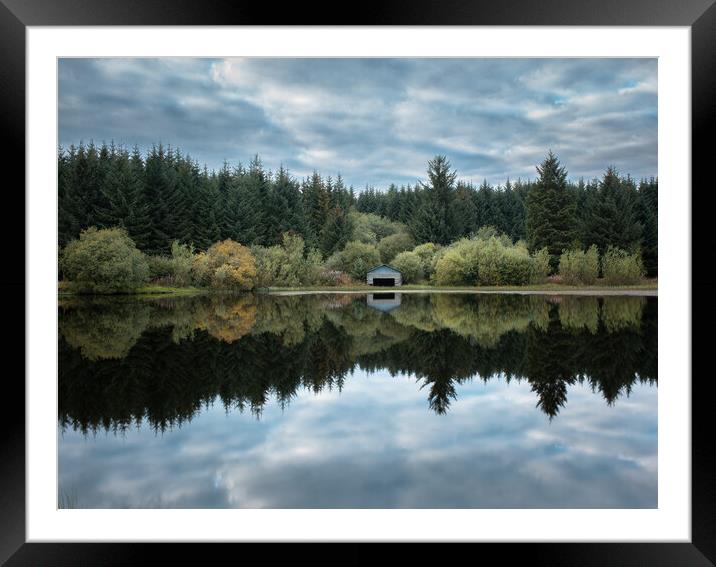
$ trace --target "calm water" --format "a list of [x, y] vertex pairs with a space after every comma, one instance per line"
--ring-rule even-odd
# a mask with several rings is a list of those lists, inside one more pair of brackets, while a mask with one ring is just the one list
[[321, 508], [652, 508], [657, 506], [657, 298], [435, 294], [398, 294], [256, 295], [166, 299], [61, 299], [59, 318], [59, 506], [85, 508], [218, 508], [222, 507]]

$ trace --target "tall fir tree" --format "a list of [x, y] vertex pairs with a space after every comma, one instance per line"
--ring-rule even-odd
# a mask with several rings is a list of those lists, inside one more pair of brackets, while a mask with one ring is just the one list
[[550, 266], [552, 271], [556, 271], [561, 253], [573, 245], [576, 237], [575, 216], [576, 204], [567, 186], [567, 171], [560, 163], [557, 157], [550, 150], [546, 158], [537, 168], [539, 177], [528, 193], [526, 203], [526, 233], [529, 249], [535, 251], [547, 246], [550, 256]]
[[450, 243], [455, 237], [457, 233], [454, 212], [455, 184], [457, 173], [451, 169], [451, 165], [445, 156], [439, 155], [428, 162], [428, 184], [421, 183], [424, 194], [422, 198], [410, 227], [412, 234], [417, 242], [432, 242], [443, 245]]
[[639, 243], [641, 237], [642, 227], [637, 218], [636, 211], [637, 194], [630, 180], [622, 180], [614, 167], [609, 167], [600, 181], [586, 225], [587, 232], [585, 245], [596, 245], [602, 255], [609, 246], [614, 246], [627, 250], [634, 249]]
[[302, 188], [303, 200], [305, 206], [308, 228], [308, 237], [307, 242], [310, 247], [317, 247], [320, 243], [320, 236], [327, 219], [330, 208], [330, 198], [322, 179], [315, 170], [310, 179], [305, 181]]
[[641, 248], [643, 261], [646, 272], [649, 277], [656, 277], [658, 274], [658, 182], [653, 178], [648, 181], [642, 180], [639, 186], [639, 197], [638, 218], [643, 227]]
[[98, 224], [105, 227], [113, 227], [117, 226], [125, 228], [130, 237], [141, 250], [147, 247], [151, 233], [152, 224], [148, 205], [144, 197], [143, 170], [140, 156], [136, 147], [131, 157], [127, 151], [115, 148], [111, 153], [111, 159], [102, 188], [102, 192], [104, 196], [103, 202], [98, 206], [96, 211]]
[[325, 224], [321, 232], [320, 239], [320, 249], [324, 257], [328, 257], [334, 252], [343, 249], [350, 238], [352, 231], [352, 227], [348, 216], [340, 206], [335, 206], [330, 210]]

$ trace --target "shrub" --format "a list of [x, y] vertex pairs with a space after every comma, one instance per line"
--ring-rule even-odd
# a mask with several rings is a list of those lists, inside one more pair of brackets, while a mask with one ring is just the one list
[[598, 277], [599, 267], [597, 247], [592, 245], [586, 252], [578, 249], [565, 250], [560, 257], [559, 264], [559, 273], [564, 283], [572, 285], [577, 285], [581, 284], [590, 285], [595, 283]]
[[477, 252], [478, 242], [473, 240], [462, 239], [449, 246], [441, 256], [436, 263], [434, 278], [438, 285], [475, 285], [477, 282]]
[[[526, 248], [516, 247], [504, 247], [501, 251], [501, 257], [498, 262], [498, 283], [493, 285], [523, 285], [529, 283], [534, 271], [534, 260], [529, 254]], [[486, 283], [485, 285], [491, 285]]]
[[401, 223], [393, 221], [375, 214], [365, 213], [360, 213], [356, 211], [352, 211], [349, 215], [349, 223], [353, 227], [351, 239], [371, 244], [375, 244], [386, 237], [390, 235], [402, 232], [406, 232], [406, 226]]
[[534, 261], [525, 247], [509, 244], [501, 237], [491, 236], [487, 238], [462, 239], [449, 246], [436, 262], [435, 281], [440, 285], [521, 285], [527, 283], [532, 275]]
[[205, 253], [201, 253], [195, 256], [192, 267], [192, 272], [196, 281], [201, 285], [207, 285], [217, 289], [238, 290], [248, 290], [254, 288], [256, 277], [256, 267], [254, 258], [249, 249], [231, 240], [227, 239], [212, 245]]
[[426, 278], [430, 278], [435, 271], [435, 266], [442, 249], [440, 245], [429, 242], [430, 243], [425, 243], [415, 247], [412, 251], [419, 257], [421, 264], [423, 273]]
[[531, 281], [534, 283], [541, 283], [547, 280], [550, 270], [550, 258], [548, 248], [544, 247], [533, 254], [534, 263], [533, 264], [533, 269], [531, 277]]
[[495, 227], [491, 225], [483, 225], [474, 234], [473, 239], [478, 240], [483, 240], [498, 239], [504, 246], [508, 247], [512, 245], [512, 239], [507, 235], [501, 232]]
[[375, 245], [354, 241], [350, 241], [346, 246], [343, 251], [336, 253], [328, 259], [326, 263], [328, 268], [345, 272], [351, 277], [356, 280], [364, 280], [366, 276], [367, 271], [380, 264], [380, 256], [378, 250]]
[[378, 249], [381, 261], [386, 264], [390, 263], [400, 252], [412, 250], [415, 245], [412, 237], [406, 233], [397, 233], [383, 238], [378, 244]]
[[337, 270], [324, 269], [318, 273], [317, 282], [321, 285], [335, 286], [352, 284], [353, 282], [349, 275], [344, 272]]
[[624, 250], [610, 246], [606, 251], [602, 258], [602, 271], [605, 282], [610, 285], [623, 285], [636, 284], [640, 282], [644, 275], [644, 269], [640, 251], [630, 253]]
[[404, 283], [413, 283], [423, 279], [423, 270], [420, 258], [414, 251], [406, 251], [398, 254], [392, 261], [392, 266], [401, 271]]
[[188, 286], [192, 284], [192, 267], [195, 255], [193, 245], [180, 244], [178, 241], [173, 241], [171, 248], [172, 253], [171, 262], [172, 275], [175, 285], [182, 286]]
[[173, 241], [171, 249], [171, 256], [148, 256], [147, 258], [149, 269], [149, 277], [152, 282], [167, 285], [187, 286], [191, 285], [193, 280], [192, 269], [195, 255], [193, 245], [180, 244], [178, 241]]
[[253, 283], [245, 268], [226, 263], [219, 266], [214, 272], [211, 282], [211, 286], [216, 289], [227, 290], [244, 290], [253, 288]]
[[251, 246], [251, 252], [254, 257], [257, 274], [256, 283], [257, 287], [265, 288], [273, 286], [282, 285], [293, 286], [298, 285], [294, 282], [286, 283], [285, 282], [277, 283], [279, 279], [278, 273], [282, 264], [283, 254], [279, 246], [264, 247], [262, 246]]
[[73, 282], [73, 288], [80, 293], [112, 293], [132, 291], [146, 283], [149, 278], [149, 266], [145, 255], [137, 249], [134, 243], [123, 228], [111, 228], [98, 230], [95, 226], [81, 232], [79, 238], [68, 243], [60, 257], [60, 267], [66, 277]]
[[173, 270], [172, 259], [167, 256], [147, 256], [146, 258], [148, 263], [149, 273], [149, 279], [153, 281], [157, 280], [168, 281], [172, 279]]
[[304, 256], [305, 246], [304, 240], [300, 236], [289, 233], [283, 233], [281, 245], [267, 247], [255, 246], [251, 249], [256, 262], [257, 276], [257, 286], [262, 287], [281, 286], [292, 287], [300, 285], [309, 285], [316, 282], [321, 268], [321, 257], [318, 251], [311, 249]]

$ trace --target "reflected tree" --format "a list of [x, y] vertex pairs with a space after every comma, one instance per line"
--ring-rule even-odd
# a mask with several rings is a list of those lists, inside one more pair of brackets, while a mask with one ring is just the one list
[[459, 396], [459, 385], [475, 379], [487, 381], [499, 376], [508, 381], [527, 381], [537, 398], [536, 406], [552, 419], [566, 405], [570, 385], [586, 383], [610, 404], [630, 392], [635, 383], [657, 384], [658, 300], [635, 297], [567, 297], [405, 294], [401, 306], [386, 313], [367, 307], [365, 295], [295, 296], [241, 294], [141, 300], [129, 298], [63, 300], [59, 315], [59, 411], [61, 425], [88, 432], [102, 429], [118, 432], [146, 420], [159, 432], [182, 425], [209, 404], [222, 403], [227, 410], [250, 411], [258, 417], [272, 398], [284, 408], [303, 390], [341, 389], [353, 370], [386, 370], [392, 375], [413, 375], [426, 393], [429, 409], [444, 415]]

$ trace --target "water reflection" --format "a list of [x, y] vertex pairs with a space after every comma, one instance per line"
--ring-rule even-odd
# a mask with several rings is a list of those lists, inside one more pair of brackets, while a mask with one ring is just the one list
[[657, 384], [657, 303], [656, 298], [437, 294], [314, 295], [296, 296], [252, 295], [140, 300], [132, 298], [62, 300], [60, 305], [59, 382], [59, 416], [61, 426], [86, 432], [99, 429], [122, 430], [145, 419], [157, 430], [175, 427], [189, 420], [218, 397], [227, 410], [250, 411], [258, 417], [273, 397], [283, 409], [305, 388], [314, 392], [343, 388], [345, 382], [356, 370], [414, 376], [430, 410], [445, 415], [457, 398], [457, 386], [475, 380], [486, 382], [495, 379], [528, 384], [536, 404], [551, 420], [566, 406], [569, 386], [584, 384], [610, 404], [630, 392], [636, 383]]
[[290, 296], [256, 295], [162, 298], [62, 299], [59, 317], [59, 506], [81, 508], [257, 508], [653, 508], [657, 506], [657, 298], [434, 294], [397, 293]]
[[387, 312], [401, 305], [402, 293], [370, 293], [367, 297], [367, 305], [383, 312]]

